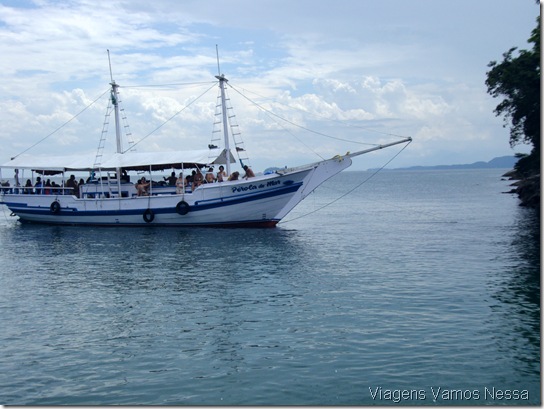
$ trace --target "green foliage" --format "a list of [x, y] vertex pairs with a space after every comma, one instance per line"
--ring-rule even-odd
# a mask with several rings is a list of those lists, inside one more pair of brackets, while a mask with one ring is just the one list
[[540, 155], [532, 154], [531, 155], [518, 153], [517, 152], [516, 156], [518, 160], [515, 165], [514, 168], [519, 176], [523, 178], [527, 178], [538, 172], [540, 168]]
[[505, 127], [510, 123], [510, 144], [513, 148], [516, 144], [525, 143], [534, 146], [531, 154], [523, 159], [521, 164], [525, 171], [531, 168], [536, 171], [540, 165], [540, 62], [540, 16], [537, 20], [537, 27], [533, 30], [528, 42], [533, 44], [532, 50], [521, 50], [516, 53], [517, 48], [512, 48], [507, 52], [503, 54], [503, 61], [499, 63], [495, 61], [489, 62], [490, 71], [488, 71], [486, 83], [489, 94], [496, 98], [500, 97], [504, 98], [494, 110], [497, 116], [504, 115]]

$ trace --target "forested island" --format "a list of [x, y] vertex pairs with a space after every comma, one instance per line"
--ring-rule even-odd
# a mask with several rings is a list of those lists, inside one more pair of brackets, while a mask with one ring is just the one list
[[515, 190], [521, 201], [521, 205], [540, 209], [540, 173], [541, 141], [540, 106], [540, 71], [540, 40], [541, 22], [538, 16], [536, 27], [532, 32], [528, 42], [533, 45], [531, 50], [518, 50], [514, 47], [503, 54], [503, 61], [499, 63], [495, 61], [489, 63], [490, 70], [487, 74], [486, 84], [490, 95], [496, 98], [503, 98], [494, 111], [497, 116], [504, 115], [504, 127], [510, 126], [510, 147], [523, 143], [532, 146], [531, 154], [516, 154], [518, 160], [514, 166], [514, 170], [506, 175], [519, 181]]
[[[381, 169], [385, 171], [410, 170], [410, 171], [437, 170], [482, 169], [510, 169], [502, 175], [505, 178], [515, 181], [510, 185], [514, 188], [507, 193], [517, 194], [520, 199], [520, 205], [535, 208], [539, 208], [540, 204], [540, 173], [528, 174], [519, 171], [518, 166], [520, 159], [516, 156], [504, 156], [494, 158], [488, 162], [480, 161], [468, 164], [439, 165], [429, 166], [417, 166], [389, 169]], [[373, 171], [377, 169], [369, 169], [369, 171]]]
[[503, 98], [494, 111], [497, 116], [504, 116], [504, 127], [510, 127], [510, 145], [513, 149], [518, 144], [526, 144], [532, 147], [530, 154], [519, 154], [495, 158], [488, 162], [476, 162], [471, 164], [453, 165], [419, 166], [400, 168], [404, 170], [422, 170], [426, 169], [439, 170], [463, 169], [514, 168], [502, 176], [516, 181], [512, 184], [514, 188], [509, 193], [516, 193], [520, 200], [520, 205], [540, 209], [541, 124], [540, 119], [540, 40], [541, 22], [538, 16], [536, 26], [531, 33], [528, 43], [532, 44], [532, 50], [518, 50], [514, 47], [504, 53], [502, 62], [492, 61], [487, 65], [490, 69], [487, 73], [486, 85], [488, 93], [495, 98]]
[[466, 169], [513, 169], [516, 164], [518, 160], [515, 156], [504, 156], [500, 157], [497, 157], [487, 162], [483, 161], [480, 161], [469, 164], [436, 165], [426, 166], [415, 166], [400, 168], [396, 168], [391, 170], [443, 170]]

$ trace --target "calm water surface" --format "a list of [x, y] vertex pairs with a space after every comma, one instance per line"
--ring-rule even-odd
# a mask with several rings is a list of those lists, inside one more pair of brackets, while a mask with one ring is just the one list
[[515, 196], [500, 193], [511, 188], [500, 177], [505, 170], [382, 172], [344, 198], [322, 208], [371, 176], [368, 172], [343, 172], [309, 197], [275, 229], [217, 229], [85, 228], [20, 225], [3, 208], [0, 217], [0, 318], [0, 403], [11, 405], [110, 405], [114, 404], [245, 405], [498, 404], [540, 404], [540, 225], [536, 212], [519, 207]]

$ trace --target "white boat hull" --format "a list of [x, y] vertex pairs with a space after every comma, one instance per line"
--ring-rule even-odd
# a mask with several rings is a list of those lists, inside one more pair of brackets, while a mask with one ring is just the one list
[[132, 196], [126, 197], [78, 198], [72, 195], [57, 195], [3, 194], [2, 202], [23, 222], [69, 225], [138, 226], [146, 225], [155, 226], [222, 226], [273, 227], [294, 208], [297, 204], [326, 180], [350, 166], [352, 162], [350, 157], [335, 157], [335, 158], [310, 165], [239, 181], [207, 184], [201, 186], [191, 193], [179, 194], [153, 194], [143, 197]]

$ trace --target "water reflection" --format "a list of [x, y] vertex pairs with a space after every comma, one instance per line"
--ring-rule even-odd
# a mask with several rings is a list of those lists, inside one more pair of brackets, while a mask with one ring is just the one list
[[[298, 260], [310, 251], [301, 244], [295, 231], [280, 229], [269, 230], [235, 229], [178, 229], [123, 228], [109, 229], [22, 225], [17, 224], [11, 228], [2, 230], [6, 250], [19, 254], [23, 251], [57, 271], [66, 270], [70, 272], [70, 266], [75, 267], [85, 276], [99, 277], [122, 290], [139, 287], [148, 289], [161, 284], [160, 280], [169, 279], [162, 284], [173, 290], [193, 292], [208, 285], [212, 280], [217, 287], [223, 285], [221, 281], [246, 278], [256, 274], [275, 274], [286, 270], [281, 267], [297, 267], [284, 259]], [[18, 267], [25, 269], [24, 260], [20, 260]]]
[[[5, 254], [21, 254], [3, 262], [6, 283], [10, 275], [26, 286], [24, 294], [33, 294], [28, 314], [32, 322], [32, 333], [20, 341], [20, 350], [39, 349], [46, 345], [51, 356], [62, 355], [62, 366], [49, 369], [51, 376], [60, 376], [66, 369], [66, 362], [77, 360], [79, 366], [73, 371], [74, 378], [96, 390], [106, 391], [114, 383], [130, 384], [152, 376], [171, 388], [192, 384], [192, 392], [207, 385], [201, 383], [234, 373], [257, 364], [253, 359], [266, 360], [278, 346], [264, 337], [271, 322], [298, 301], [306, 291], [306, 274], [314, 268], [311, 261], [314, 251], [295, 230], [159, 229], [112, 229], [41, 226], [14, 224], [0, 230]], [[183, 395], [182, 389], [168, 391], [171, 396]], [[20, 325], [15, 322], [6, 322], [14, 330]], [[32, 402], [32, 392], [26, 391], [24, 395]], [[20, 306], [15, 299], [11, 298], [6, 301]], [[99, 385], [100, 378], [112, 380]], [[107, 395], [103, 395], [100, 402], [108, 402]], [[177, 384], [172, 376], [184, 380]], [[24, 293], [11, 287], [12, 293]], [[90, 402], [83, 395], [81, 402]], [[118, 403], [122, 396], [111, 401]]]
[[[5, 336], [1, 341], [5, 353], [0, 365], [10, 370], [0, 381], [9, 392], [11, 403], [92, 404], [384, 404], [369, 397], [368, 387], [424, 388], [431, 397], [428, 386], [477, 388], [494, 387], [530, 389], [530, 404], [539, 402], [539, 280], [540, 250], [533, 239], [540, 228], [494, 186], [480, 194], [466, 194], [467, 174], [459, 175], [456, 188], [435, 199], [431, 194], [422, 198], [418, 183], [404, 196], [413, 174], [400, 179], [391, 173], [379, 200], [385, 203], [424, 205], [449, 223], [422, 223], [422, 215], [396, 211], [386, 212], [374, 203], [347, 200], [342, 212], [330, 208], [271, 230], [115, 228], [74, 228], [11, 224], [0, 227], [2, 278], [0, 295]], [[314, 194], [304, 205], [328, 203], [330, 198]], [[432, 174], [437, 193], [440, 181]]]
[[[492, 310], [500, 317], [497, 332], [502, 335], [495, 338], [502, 354], [514, 355], [520, 364], [514, 369], [523, 373], [532, 374], [540, 374], [540, 230], [540, 220], [538, 212], [532, 209], [519, 208], [514, 222], [511, 242], [506, 244], [503, 256], [510, 261], [504, 265], [511, 267], [503, 271], [494, 271], [491, 283], [492, 296], [499, 304], [491, 304]], [[526, 384], [519, 387], [527, 387]]]

